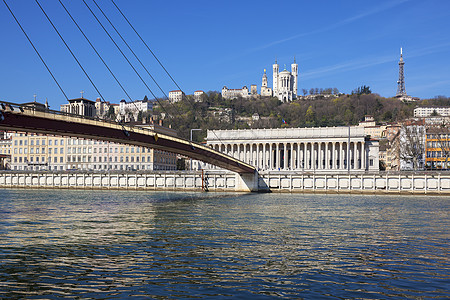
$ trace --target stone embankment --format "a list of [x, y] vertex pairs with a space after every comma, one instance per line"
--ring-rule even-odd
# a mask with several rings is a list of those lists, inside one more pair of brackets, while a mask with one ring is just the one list
[[0, 188], [46, 188], [69, 189], [114, 189], [147, 190], [194, 191], [217, 191], [240, 192], [245, 191], [307, 193], [393, 193], [416, 194], [450, 194], [450, 173], [406, 173], [394, 174], [390, 173], [358, 174], [333, 174], [274, 172], [269, 172], [241, 176], [235, 173], [222, 171], [184, 172], [136, 173], [101, 173], [63, 172], [59, 173], [43, 172], [0, 172]]

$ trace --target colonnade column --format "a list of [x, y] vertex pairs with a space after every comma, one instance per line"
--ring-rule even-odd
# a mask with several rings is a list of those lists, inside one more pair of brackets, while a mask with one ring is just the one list
[[322, 159], [321, 146], [321, 142], [318, 143], [317, 160], [317, 169], [322, 169]]
[[280, 155], [279, 151], [280, 153], [279, 145], [280, 144], [276, 143], [276, 147], [275, 158], [274, 157], [275, 161], [275, 169], [279, 169], [280, 167]]
[[311, 154], [312, 150], [312, 143], [311, 143], [307, 143], [307, 145], [309, 144], [309, 148], [308, 150], [308, 146], [307, 146], [306, 151], [306, 157], [307, 155], [306, 164], [306, 169], [310, 169], [312, 168], [312, 164], [310, 164], [312, 156]]
[[273, 146], [271, 142], [269, 145], [269, 169], [270, 171], [273, 167]]
[[354, 162], [353, 169], [357, 169], [358, 168], [357, 163], [357, 144], [358, 143], [354, 142], [354, 147], [353, 160]]
[[259, 143], [257, 143], [256, 146], [256, 167], [258, 170], [260, 165], [259, 154]]
[[362, 169], [365, 170], [366, 170], [365, 160], [366, 156], [365, 142], [363, 141], [361, 144], [362, 159], [361, 160]]
[[333, 151], [334, 147], [334, 143], [332, 141], [331, 144], [328, 146], [330, 147], [329, 150], [329, 168], [332, 169], [334, 168], [334, 155]]
[[295, 168], [294, 151], [294, 143], [291, 143], [291, 170], [294, 170]]

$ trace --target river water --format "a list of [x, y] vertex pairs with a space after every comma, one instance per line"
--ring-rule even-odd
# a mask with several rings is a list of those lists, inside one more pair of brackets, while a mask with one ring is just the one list
[[31, 190], [1, 189], [0, 197], [0, 298], [52, 299], [57, 298], [173, 298], [233, 298], [378, 299], [425, 299], [450, 297], [449, 253], [450, 211], [450, 197], [379, 195], [240, 194], [120, 191]]

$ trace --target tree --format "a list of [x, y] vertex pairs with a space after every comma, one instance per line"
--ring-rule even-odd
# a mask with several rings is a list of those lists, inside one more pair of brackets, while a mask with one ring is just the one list
[[371, 91], [369, 86], [364, 85], [360, 87], [359, 87], [351, 92], [353, 93], [351, 94], [361, 95], [366, 94], [370, 94], [373, 92]]
[[116, 115], [114, 109], [114, 107], [113, 106], [109, 106], [109, 108], [106, 114], [105, 115], [105, 119], [110, 120], [114, 120], [116, 119]]
[[306, 121], [309, 122], [314, 122], [315, 120], [315, 114], [311, 105], [310, 105], [307, 110], [305, 116]]
[[404, 122], [401, 127], [398, 137], [398, 147], [400, 162], [400, 169], [411, 169], [416, 170], [423, 169], [424, 158], [425, 144], [425, 128], [422, 121], [417, 122]]
[[186, 168], [186, 163], [185, 158], [178, 158], [176, 164], [177, 170], [185, 170]]
[[308, 90], [303, 88], [302, 91], [304, 96], [306, 96], [308, 92]]

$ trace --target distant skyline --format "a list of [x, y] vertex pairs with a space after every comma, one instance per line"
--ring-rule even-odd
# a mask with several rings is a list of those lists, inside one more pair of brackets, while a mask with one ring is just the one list
[[[450, 1], [440, 0], [324, 1], [226, 1], [137, 1], [114, 0], [186, 94], [193, 94], [194, 90], [219, 91], [224, 87], [235, 88], [257, 84], [259, 93], [264, 69], [266, 68], [271, 88], [272, 64], [277, 60], [282, 70], [285, 64], [288, 70], [295, 57], [299, 67], [299, 80], [298, 93], [302, 95], [302, 89], [319, 88], [338, 88], [340, 92], [349, 93], [358, 86], [367, 85], [374, 92], [386, 97], [393, 97], [397, 91], [398, 63], [401, 46], [405, 63], [405, 86], [408, 95], [423, 98], [432, 98], [438, 95], [450, 96]], [[2, 1], [0, 5], [0, 23], [3, 43], [0, 49], [0, 100], [21, 103], [35, 100], [44, 103], [47, 99], [52, 109], [59, 110], [59, 105], [68, 103]], [[34, 1], [18, 1], [6, 0], [69, 98], [78, 98], [84, 90], [84, 97], [93, 100], [100, 96], [83, 73]], [[39, 1], [106, 100], [115, 103], [128, 98], [90, 47], [57, 0]], [[133, 100], [154, 97], [123, 58], [93, 17], [82, 1], [61, 0], [107, 63]], [[172, 90], [178, 89], [131, 30], [110, 0], [96, 0], [151, 73], [166, 95]], [[110, 32], [156, 96], [163, 97], [162, 93], [132, 56], [101, 15], [92, 0], [85, 0]]]

